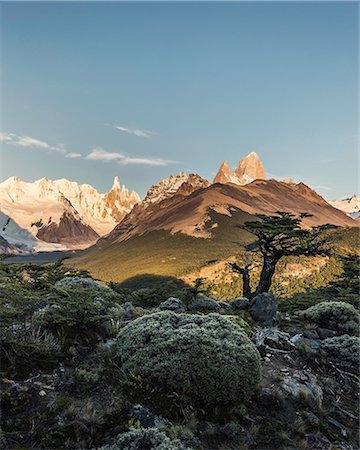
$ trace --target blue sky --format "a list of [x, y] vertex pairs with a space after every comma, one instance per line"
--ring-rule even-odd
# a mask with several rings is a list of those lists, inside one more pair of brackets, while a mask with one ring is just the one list
[[242, 156], [252, 151], [259, 154], [270, 177], [291, 177], [307, 183], [328, 199], [348, 196], [357, 191], [358, 101], [358, 4], [353, 2], [243, 3], [14, 3], [1, 3], [2, 16], [1, 143], [1, 180], [14, 174], [28, 181], [43, 177], [68, 179], [91, 184], [103, 192], [109, 188], [115, 175], [130, 188], [144, 195], [148, 187], [164, 177], [182, 170], [196, 172], [211, 180], [224, 158], [234, 167]]

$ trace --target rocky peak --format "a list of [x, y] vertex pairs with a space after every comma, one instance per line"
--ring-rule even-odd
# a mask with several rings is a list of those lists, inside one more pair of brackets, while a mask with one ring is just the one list
[[176, 193], [184, 195], [188, 195], [197, 189], [209, 186], [210, 183], [196, 174], [188, 174], [180, 171], [178, 175], [173, 175], [164, 179], [149, 189], [142, 205], [146, 207], [151, 204], [158, 203], [163, 200], [172, 196]]
[[246, 156], [247, 157], [242, 158], [236, 168], [235, 172], [230, 168], [226, 160], [222, 163], [217, 174], [214, 179], [214, 183], [220, 183], [224, 184], [231, 183], [242, 185], [248, 184], [257, 179], [267, 179], [263, 165], [259, 157], [255, 152], [252, 152]]
[[257, 179], [267, 179], [264, 167], [259, 157], [255, 152], [252, 152], [245, 157], [241, 159], [235, 171], [236, 174], [240, 181], [241, 185], [247, 184]]
[[226, 161], [223, 161], [215, 177], [213, 182], [216, 183], [220, 183], [224, 184], [229, 183], [239, 184], [236, 174], [231, 170], [229, 166], [228, 161], [224, 160]]

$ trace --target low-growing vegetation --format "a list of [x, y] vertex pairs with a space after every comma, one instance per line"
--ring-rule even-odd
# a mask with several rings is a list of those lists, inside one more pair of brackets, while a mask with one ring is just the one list
[[[358, 440], [357, 364], [359, 356], [359, 339], [355, 330], [359, 311], [352, 306], [357, 284], [357, 259], [345, 254], [342, 258], [330, 257], [316, 274], [327, 273], [318, 287], [301, 284], [307, 277], [299, 278], [298, 293], [282, 297], [278, 303], [282, 313], [276, 317], [276, 326], [270, 333], [259, 326], [248, 310], [250, 302], [243, 298], [228, 302], [218, 302], [231, 297], [213, 296], [215, 288], [205, 279], [196, 278], [192, 284], [173, 277], [149, 274], [107, 285], [91, 278], [87, 272], [74, 270], [60, 263], [39, 266], [28, 264], [0, 264], [1, 364], [1, 448], [72, 449], [159, 449], [191, 449], [196, 450], [298, 448], [356, 448]], [[325, 301], [327, 314], [298, 314], [314, 305], [320, 312]], [[308, 275], [307, 259], [279, 264], [279, 271], [288, 264], [302, 264]], [[311, 397], [313, 392], [321, 394], [321, 409]], [[330, 337], [319, 339], [320, 326]], [[281, 283], [289, 278], [279, 273]], [[282, 387], [286, 379], [287, 392]]]

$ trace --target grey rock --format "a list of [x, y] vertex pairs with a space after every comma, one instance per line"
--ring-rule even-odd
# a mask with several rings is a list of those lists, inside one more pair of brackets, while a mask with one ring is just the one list
[[139, 404], [138, 404], [133, 407], [132, 418], [140, 422], [141, 427], [145, 428], [160, 427], [164, 426], [169, 423], [166, 419], [153, 413], [147, 408]]
[[179, 312], [184, 312], [186, 308], [182, 301], [180, 299], [173, 297], [169, 297], [168, 299], [163, 302], [159, 305], [159, 308], [163, 310], [167, 310]]
[[281, 388], [289, 395], [295, 399], [298, 400], [304, 401], [309, 404], [316, 403], [320, 408], [322, 403], [323, 397], [323, 392], [317, 381], [317, 379], [314, 375], [307, 371], [300, 370], [296, 371], [291, 376], [285, 377], [281, 384]]
[[309, 339], [319, 339], [319, 335], [318, 335], [317, 331], [313, 330], [306, 330], [302, 332], [303, 337]]
[[317, 331], [318, 334], [320, 339], [323, 340], [328, 339], [326, 338], [331, 338], [337, 335], [335, 331], [319, 327], [316, 331]]
[[272, 328], [265, 328], [257, 331], [254, 336], [253, 340], [255, 344], [258, 348], [266, 350], [281, 351], [287, 352], [295, 348], [294, 344], [291, 342], [289, 334]]
[[272, 294], [268, 293], [262, 293], [253, 298], [250, 303], [248, 309], [252, 318], [261, 325], [265, 327], [271, 327], [275, 324], [276, 320], [277, 312], [277, 299]]
[[202, 312], [215, 311], [217, 312], [222, 308], [221, 303], [204, 295], [198, 295], [197, 297], [193, 299], [191, 303], [189, 304], [188, 309], [190, 310]]
[[240, 310], [244, 310], [248, 309], [250, 303], [249, 299], [248, 299], [244, 297], [239, 297], [229, 301], [228, 303], [233, 310], [236, 311]]

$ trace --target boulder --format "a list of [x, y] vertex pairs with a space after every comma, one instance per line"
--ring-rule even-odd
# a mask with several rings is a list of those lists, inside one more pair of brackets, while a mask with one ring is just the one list
[[292, 376], [285, 377], [280, 386], [286, 393], [295, 399], [304, 401], [310, 405], [314, 403], [320, 407], [322, 403], [323, 397], [323, 393], [322, 389], [319, 385], [315, 376], [309, 372], [304, 370], [298, 370], [293, 373]]
[[159, 308], [163, 310], [168, 310], [178, 312], [184, 312], [186, 308], [182, 301], [180, 299], [173, 297], [169, 297], [168, 299], [163, 302], [159, 305]]
[[296, 346], [291, 342], [289, 333], [280, 331], [276, 329], [269, 328], [265, 328], [257, 331], [254, 336], [253, 340], [257, 348], [265, 350], [274, 350], [287, 352], [291, 350]]
[[247, 298], [243, 297], [239, 297], [229, 301], [228, 303], [233, 310], [235, 311], [244, 310], [248, 309], [250, 301]]
[[133, 407], [133, 409], [131, 417], [136, 420], [140, 423], [141, 427], [146, 428], [150, 428], [155, 427], [159, 428], [166, 425], [168, 421], [162, 417], [155, 414], [149, 409], [144, 406], [140, 404], [138, 404]]
[[263, 293], [258, 295], [252, 299], [249, 305], [249, 311], [252, 318], [262, 326], [267, 327], [271, 327], [275, 324], [276, 320], [277, 310], [277, 299], [272, 294], [268, 293]]
[[320, 339], [323, 340], [328, 339], [326, 338], [331, 338], [335, 336], [336, 336], [336, 332], [332, 330], [324, 328], [319, 327], [316, 331], [319, 336]]

